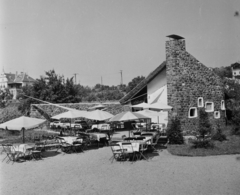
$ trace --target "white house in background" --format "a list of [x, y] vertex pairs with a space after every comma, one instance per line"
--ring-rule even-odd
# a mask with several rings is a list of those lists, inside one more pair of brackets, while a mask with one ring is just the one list
[[32, 85], [35, 81], [32, 77], [28, 76], [27, 73], [22, 72], [18, 74], [16, 71], [16, 74], [10, 73], [6, 73], [3, 71], [0, 75], [0, 90], [3, 90], [8, 88], [13, 95], [13, 99], [16, 99], [18, 91], [20, 91], [22, 87], [28, 85]]
[[233, 80], [234, 79], [240, 79], [240, 62], [237, 62], [231, 65], [232, 71]]

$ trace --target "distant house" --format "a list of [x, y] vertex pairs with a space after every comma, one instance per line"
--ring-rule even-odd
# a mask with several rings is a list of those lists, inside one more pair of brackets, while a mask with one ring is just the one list
[[26, 73], [22, 72], [18, 74], [17, 72], [16, 74], [10, 73], [6, 73], [3, 71], [0, 75], [0, 90], [4, 90], [4, 89], [8, 88], [13, 95], [13, 99], [16, 99], [18, 91], [24, 86], [28, 85], [32, 85], [35, 81], [32, 77], [28, 76]]
[[130, 106], [144, 102], [152, 104], [153, 103], [160, 102], [169, 105], [173, 107], [172, 111], [169, 111], [168, 117], [169, 123], [174, 116], [178, 116], [181, 122], [182, 129], [188, 133], [191, 133], [196, 131], [198, 127], [199, 117], [199, 110], [203, 109], [208, 113], [210, 125], [211, 123], [213, 128], [219, 123], [222, 127], [225, 123], [225, 105], [224, 98], [225, 100], [223, 83], [220, 77], [215, 74], [211, 69], [205, 66], [190, 54], [186, 51], [186, 47], [184, 38], [177, 35], [170, 35], [168, 41], [166, 41], [166, 60], [161, 64], [133, 89], [120, 100], [121, 105]]
[[233, 79], [240, 79], [240, 62], [237, 62], [231, 65], [232, 71]]

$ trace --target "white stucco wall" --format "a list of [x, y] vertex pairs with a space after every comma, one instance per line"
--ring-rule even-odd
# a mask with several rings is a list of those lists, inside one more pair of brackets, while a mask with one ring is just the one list
[[0, 89], [7, 88], [8, 87], [7, 83], [7, 79], [5, 75], [3, 74], [1, 74], [0, 77]]
[[240, 69], [239, 68], [233, 69], [232, 67], [232, 71], [233, 79], [235, 76], [239, 76], [240, 74]]
[[[167, 88], [163, 86], [166, 86], [167, 82], [166, 75], [166, 68], [164, 68], [152, 81], [148, 83], [147, 88], [148, 99], [148, 103], [150, 103], [160, 94], [163, 89], [164, 88]], [[167, 104], [167, 95], [166, 97], [161, 97], [161, 99], [163, 98], [165, 104], [166, 102]], [[165, 93], [166, 93], [166, 89], [165, 89]]]

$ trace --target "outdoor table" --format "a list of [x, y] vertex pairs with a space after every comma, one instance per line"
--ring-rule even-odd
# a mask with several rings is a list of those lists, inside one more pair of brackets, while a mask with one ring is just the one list
[[102, 124], [93, 124], [91, 128], [92, 129], [96, 128], [100, 130], [111, 130], [110, 125], [106, 123]]
[[147, 133], [148, 134], [152, 134], [153, 138], [157, 136], [159, 133], [158, 131], [144, 131], [140, 134], [143, 136], [145, 136], [141, 134]]
[[58, 138], [62, 139], [67, 143], [72, 145], [74, 141], [78, 141], [82, 142], [82, 139], [78, 139], [78, 137], [74, 136], [69, 136], [67, 137], [60, 137]]
[[33, 151], [33, 146], [31, 146], [27, 144], [19, 144], [21, 145], [17, 145], [13, 146], [15, 151], [19, 153], [18, 154], [17, 159], [14, 160], [20, 159], [18, 158], [20, 157], [18, 156], [23, 155], [25, 159], [26, 156], [30, 156], [31, 154], [32, 149]]
[[120, 145], [120, 147], [122, 147], [122, 143], [129, 143], [129, 141], [132, 145], [134, 152], [139, 152], [140, 145], [143, 144], [150, 144], [148, 143], [152, 140], [150, 139], [152, 138], [146, 137], [146, 139], [142, 140], [134, 140], [124, 141], [118, 142], [116, 143]]
[[101, 133], [89, 133], [89, 134], [92, 138], [93, 139], [99, 141], [100, 141], [100, 138], [107, 138], [107, 134]]

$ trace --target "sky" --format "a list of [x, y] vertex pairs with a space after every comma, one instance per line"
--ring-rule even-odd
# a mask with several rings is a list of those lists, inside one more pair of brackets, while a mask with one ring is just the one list
[[121, 81], [120, 71], [122, 71], [123, 84], [127, 84], [134, 78], [138, 76], [146, 76], [165, 60], [165, 42], [169, 39], [165, 36], [176, 34], [186, 38], [186, 50], [206, 66], [211, 67], [217, 67], [228, 66], [240, 60], [240, 0], [234, 0], [117, 0], [0, 0], [0, 73], [3, 69], [7, 73], [26, 72], [35, 79], [45, 75], [45, 71], [55, 70], [57, 74], [70, 78], [76, 76], [77, 83], [86, 86], [94, 86], [98, 83], [105, 85], [119, 85]]

